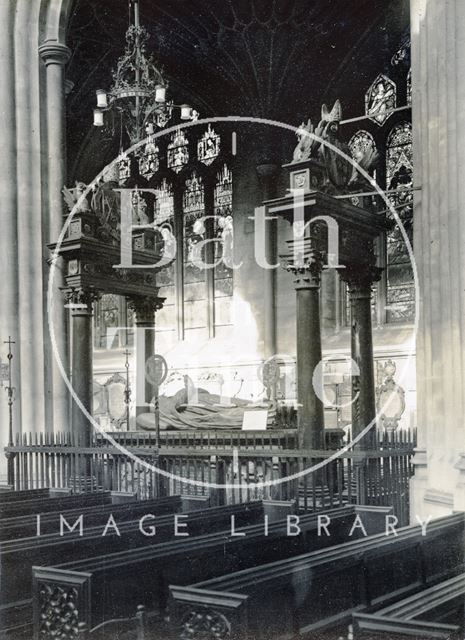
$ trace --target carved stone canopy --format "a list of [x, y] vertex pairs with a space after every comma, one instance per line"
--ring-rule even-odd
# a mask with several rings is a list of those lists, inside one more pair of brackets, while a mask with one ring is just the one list
[[[343, 265], [354, 263], [373, 265], [377, 262], [374, 251], [374, 240], [391, 226], [384, 216], [374, 214], [352, 204], [345, 199], [341, 199], [316, 191], [302, 192], [297, 197], [292, 193], [277, 199], [269, 200], [264, 203], [267, 217], [279, 215], [293, 225], [298, 212], [304, 219], [297, 224], [306, 224], [305, 238], [318, 243], [317, 250], [328, 252], [332, 248], [330, 239], [332, 233], [338, 250], [337, 263]], [[294, 227], [294, 235], [302, 235], [300, 231]], [[332, 259], [335, 266], [335, 257], [327, 256]]]
[[[123, 296], [156, 296], [158, 292], [156, 281], [156, 272], [161, 269], [153, 266], [161, 258], [152, 252], [132, 250], [132, 264], [138, 268], [130, 268], [118, 267], [121, 261], [120, 251], [119, 247], [107, 244], [95, 239], [80, 234], [76, 237], [67, 237], [61, 245], [58, 253], [65, 261], [65, 279], [66, 287], [72, 290], [90, 290], [101, 293], [110, 293]], [[48, 246], [53, 252], [56, 244]]]

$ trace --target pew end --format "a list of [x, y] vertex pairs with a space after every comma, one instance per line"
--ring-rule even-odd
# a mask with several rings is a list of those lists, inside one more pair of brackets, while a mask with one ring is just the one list
[[263, 507], [264, 511], [264, 515], [268, 515], [269, 522], [273, 522], [284, 519], [289, 515], [295, 515], [297, 510], [295, 500], [262, 500]]
[[248, 595], [210, 590], [198, 589], [194, 587], [170, 585], [169, 612], [171, 626], [177, 637], [191, 637], [196, 638], [201, 637], [203, 631], [222, 638], [241, 638], [246, 637], [249, 621], [248, 603], [249, 599]]
[[134, 502], [138, 500], [137, 492], [112, 491], [110, 492], [111, 500], [111, 504], [117, 505], [129, 502]]

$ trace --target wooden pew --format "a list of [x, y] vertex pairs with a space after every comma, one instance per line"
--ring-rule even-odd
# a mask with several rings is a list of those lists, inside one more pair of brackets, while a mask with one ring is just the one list
[[[133, 519], [156, 508], [156, 514], [179, 512], [183, 509], [183, 501], [181, 496], [173, 496], [143, 501], [136, 501], [127, 496], [125, 503], [120, 494], [114, 496], [112, 492], [108, 503], [89, 504], [88, 500], [83, 501], [84, 507], [67, 508], [45, 513], [40, 513], [40, 533], [42, 537], [50, 533], [58, 533], [60, 526], [60, 514], [64, 517], [68, 523], [73, 523], [82, 514], [86, 529], [106, 523], [111, 513], [120, 522]], [[37, 513], [30, 514], [9, 518], [1, 518], [0, 523], [0, 541], [4, 541], [24, 538], [35, 537], [37, 533]]]
[[[160, 499], [160, 512], [157, 516], [157, 500], [129, 503], [134, 517], [127, 521], [118, 521], [117, 514], [118, 506], [114, 510], [114, 520], [117, 524], [120, 536], [110, 527], [107, 538], [102, 536], [106, 521], [90, 527], [84, 526], [82, 538], [77, 529], [62, 536], [57, 532], [35, 537], [0, 542], [0, 629], [13, 628], [16, 624], [31, 621], [32, 607], [31, 594], [32, 566], [39, 563], [55, 565], [61, 563], [65, 559], [69, 562], [103, 556], [110, 550], [116, 555], [135, 547], [155, 546], [164, 541], [171, 540], [175, 533], [175, 513], [166, 513], [166, 499]], [[259, 501], [228, 506], [198, 509], [182, 515], [188, 518], [192, 535], [201, 535], [211, 531], [218, 531], [230, 527], [231, 514], [235, 517], [238, 526], [244, 526], [263, 518], [263, 506]], [[140, 519], [146, 514], [155, 516], [156, 532], [154, 537], [144, 536], [139, 529]], [[145, 530], [154, 523], [150, 517], [145, 524]]]
[[179, 633], [195, 639], [206, 620], [215, 621], [216, 628], [228, 629], [228, 635], [238, 640], [246, 639], [282, 638], [348, 622], [355, 611], [386, 604], [427, 585], [433, 584], [463, 569], [464, 557], [464, 513], [459, 513], [430, 522], [424, 537], [420, 526], [407, 527], [398, 530], [397, 537], [380, 534], [326, 549], [271, 563], [187, 586], [170, 586], [172, 622]]
[[21, 499], [0, 504], [0, 520], [17, 516], [27, 515], [31, 515], [74, 508], [80, 508], [89, 505], [103, 505], [111, 503], [111, 496], [109, 491], [86, 494], [77, 494], [73, 495], [69, 494], [61, 495], [54, 497], [35, 497], [31, 499]]
[[39, 489], [19, 490], [6, 490], [0, 492], [0, 506], [8, 502], [15, 502], [21, 500], [28, 500], [36, 498], [41, 498], [54, 497], [59, 495], [70, 494], [70, 490], [58, 488], [57, 489], [49, 488], [43, 488]]
[[[78, 622], [85, 622], [90, 628], [118, 615], [129, 615], [139, 603], [145, 605], [149, 611], [165, 611], [169, 584], [174, 582], [188, 584], [195, 576], [206, 578], [225, 574], [234, 570], [266, 563], [275, 558], [286, 558], [310, 549], [321, 548], [346, 540], [357, 514], [367, 513], [367, 524], [372, 532], [384, 530], [386, 516], [392, 509], [384, 507], [362, 507], [347, 506], [330, 512], [331, 528], [329, 537], [323, 530], [318, 536], [318, 527], [327, 514], [309, 514], [300, 516], [300, 535], [289, 536], [287, 520], [270, 521], [265, 536], [264, 521], [235, 530], [235, 535], [230, 531], [221, 531], [193, 538], [179, 538], [151, 546], [135, 548], [119, 553], [112, 553], [76, 562], [70, 562], [52, 567], [33, 567], [35, 637], [44, 640], [49, 637], [44, 629], [45, 620], [55, 633], [60, 625], [60, 615], [55, 614], [53, 604], [57, 599], [63, 600], [71, 595], [78, 610]], [[355, 529], [353, 537], [361, 535], [360, 529]]]
[[419, 592], [373, 613], [355, 613], [353, 619], [353, 634], [354, 640], [411, 640], [412, 636], [424, 640], [436, 638], [444, 640], [452, 640], [463, 638], [464, 618], [465, 572]]

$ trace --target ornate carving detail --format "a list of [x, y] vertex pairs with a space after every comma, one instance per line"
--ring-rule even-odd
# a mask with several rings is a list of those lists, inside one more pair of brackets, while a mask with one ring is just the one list
[[380, 417], [381, 425], [388, 431], [394, 431], [398, 428], [400, 420], [405, 410], [405, 390], [395, 382], [394, 378], [396, 371], [396, 365], [390, 358], [384, 365], [382, 373], [383, 381], [376, 390], [378, 411], [381, 413]]
[[324, 258], [321, 252], [315, 250], [311, 250], [299, 256], [299, 260], [296, 264], [294, 255], [288, 256], [281, 256], [285, 270], [296, 276], [294, 281], [296, 288], [312, 288], [320, 286], [321, 274], [324, 263]]
[[231, 637], [231, 624], [224, 615], [212, 609], [201, 607], [191, 609], [186, 613], [181, 622], [181, 631], [179, 636], [180, 640], [223, 640]]
[[[306, 124], [302, 124], [297, 130], [298, 143], [293, 153], [293, 162], [303, 162], [308, 160], [319, 161], [323, 170], [323, 175], [316, 171], [311, 172], [312, 181], [311, 185], [303, 172], [294, 172], [294, 183], [291, 187], [296, 187], [299, 180], [303, 188], [313, 188], [330, 194], [345, 193], [355, 186], [358, 180], [358, 170], [343, 156], [350, 156], [350, 150], [348, 145], [339, 138], [339, 123], [342, 118], [342, 109], [340, 101], [336, 100], [331, 111], [323, 104], [321, 111], [321, 118], [317, 127], [315, 129], [310, 119]], [[377, 155], [373, 152], [362, 154], [363, 168], [368, 170], [372, 169], [377, 160]]]
[[128, 298], [128, 306], [136, 313], [136, 323], [147, 323], [154, 324], [154, 313], [162, 309], [166, 298], [160, 297], [138, 296], [136, 297]]
[[65, 295], [66, 303], [69, 305], [78, 305], [83, 308], [86, 307], [90, 312], [92, 309], [92, 304], [100, 298], [100, 293], [92, 289], [85, 289], [81, 287], [77, 287], [79, 288], [64, 289], [63, 294]]
[[66, 587], [57, 585], [51, 585], [43, 583], [39, 585], [39, 638], [47, 639], [51, 637], [55, 637], [64, 640], [72, 640], [77, 637], [78, 629], [78, 589], [74, 586], [70, 586]]
[[84, 182], [76, 181], [74, 187], [70, 189], [63, 187], [62, 192], [66, 203], [68, 207], [69, 212], [74, 211], [74, 213], [85, 213], [90, 212], [90, 206], [86, 196], [84, 195], [88, 186]]

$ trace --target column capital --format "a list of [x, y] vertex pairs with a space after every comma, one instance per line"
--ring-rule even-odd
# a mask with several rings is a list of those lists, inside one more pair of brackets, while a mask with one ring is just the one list
[[81, 287], [77, 288], [61, 289], [66, 301], [66, 304], [71, 310], [73, 314], [78, 313], [92, 313], [92, 304], [101, 297], [100, 293], [93, 289], [88, 289]]
[[341, 279], [348, 284], [350, 297], [366, 297], [371, 298], [371, 289], [374, 283], [380, 280], [383, 270], [381, 267], [367, 264], [347, 264], [344, 268], [338, 269]]
[[293, 274], [295, 287], [297, 289], [303, 289], [320, 288], [321, 276], [324, 263], [324, 258], [323, 253], [313, 250], [306, 253], [305, 256], [299, 256], [300, 259], [296, 262], [293, 256], [281, 256], [283, 263], [283, 268], [287, 271]]
[[162, 309], [166, 298], [155, 296], [134, 296], [129, 298], [128, 299], [128, 305], [136, 313], [136, 324], [139, 325], [143, 324], [146, 325], [153, 325], [154, 321], [154, 313]]
[[38, 47], [39, 54], [46, 66], [52, 64], [64, 66], [69, 60], [71, 55], [71, 50], [66, 45], [54, 40], [47, 40]]

